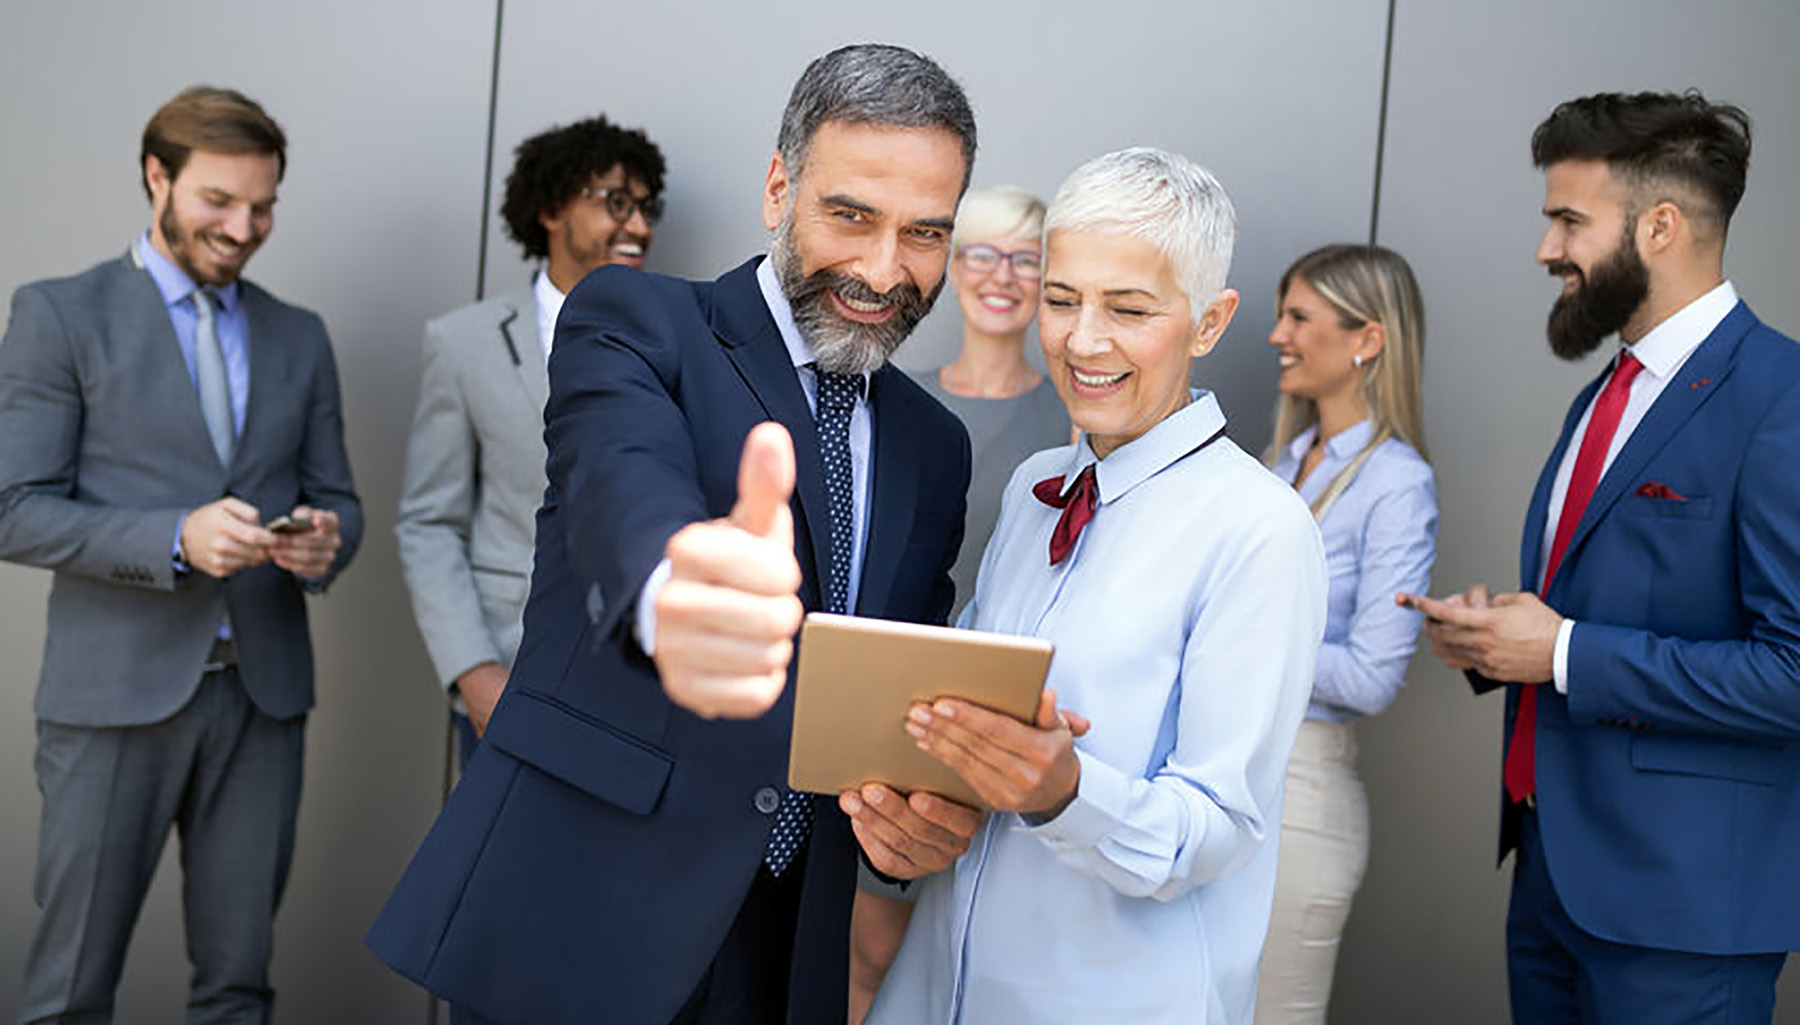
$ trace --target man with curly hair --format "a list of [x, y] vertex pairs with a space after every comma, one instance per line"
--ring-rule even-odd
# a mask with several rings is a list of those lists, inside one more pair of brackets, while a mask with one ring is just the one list
[[544, 261], [526, 285], [434, 318], [425, 326], [423, 379], [410, 440], [396, 534], [415, 615], [438, 679], [457, 705], [459, 751], [465, 761], [506, 683], [520, 640], [534, 541], [534, 517], [545, 488], [542, 410], [549, 390], [546, 369], [556, 319], [566, 294], [593, 269], [611, 263], [641, 268], [661, 213], [664, 161], [659, 149], [640, 130], [619, 128], [600, 116], [544, 131], [517, 146], [501, 209], [507, 230], [527, 258]]

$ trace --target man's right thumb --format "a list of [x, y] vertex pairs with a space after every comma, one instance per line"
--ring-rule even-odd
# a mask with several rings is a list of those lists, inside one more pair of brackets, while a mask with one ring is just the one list
[[759, 424], [748, 434], [741, 456], [738, 480], [738, 496], [729, 518], [733, 525], [759, 536], [768, 536], [776, 527], [780, 512], [786, 508], [794, 487], [795, 477], [795, 458], [791, 437], [782, 425], [771, 421]]

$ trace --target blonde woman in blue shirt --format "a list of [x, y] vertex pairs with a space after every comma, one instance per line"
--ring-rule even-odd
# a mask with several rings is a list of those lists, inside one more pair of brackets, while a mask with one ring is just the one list
[[1364, 789], [1356, 773], [1353, 722], [1386, 709], [1399, 692], [1417, 642], [1422, 617], [1392, 599], [1397, 592], [1427, 593], [1438, 525], [1434, 478], [1425, 454], [1420, 395], [1425, 322], [1420, 290], [1406, 261], [1393, 251], [1369, 245], [1329, 245], [1303, 256], [1283, 275], [1278, 289], [1277, 322], [1269, 340], [1281, 362], [1280, 391], [1270, 465], [1311, 507], [1323, 533], [1330, 579], [1328, 618], [1306, 715], [1288, 768], [1276, 895], [1262, 963], [1256, 1025], [1324, 1023], [1340, 936], [1369, 855], [1369, 813]]
[[1048, 639], [1057, 647], [1035, 728], [951, 699], [914, 707], [906, 728], [996, 808], [955, 866], [922, 882], [913, 921], [868, 1020], [879, 1025], [1028, 1022], [1038, 1025], [1237, 1025], [1251, 1021], [1257, 962], [1273, 892], [1282, 779], [1293, 737], [1304, 711], [1324, 621], [1325, 571], [1317, 527], [1294, 491], [1224, 436], [1224, 417], [1212, 393], [1189, 390], [1190, 363], [1216, 345], [1237, 308], [1237, 293], [1225, 287], [1236, 224], [1230, 201], [1213, 176], [1181, 156], [1136, 148], [1095, 159], [1074, 172], [1049, 206], [1040, 328], [1048, 373], [1082, 437], [1029, 458], [1012, 477], [962, 625]]

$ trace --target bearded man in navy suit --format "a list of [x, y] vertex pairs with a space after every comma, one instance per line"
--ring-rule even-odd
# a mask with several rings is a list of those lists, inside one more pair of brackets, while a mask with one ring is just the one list
[[1622, 346], [1572, 406], [1531, 500], [1521, 553], [1522, 592], [1490, 597], [1480, 585], [1441, 602], [1402, 595], [1426, 612], [1433, 650], [1481, 691], [1505, 684], [1508, 696], [1501, 853], [1517, 852], [1507, 931], [1512, 1012], [1519, 1023], [1768, 1023], [1785, 952], [1800, 947], [1800, 490], [1800, 346], [1756, 319], [1721, 271], [1728, 223], [1744, 191], [1750, 148], [1749, 117], [1699, 94], [1600, 94], [1564, 103], [1535, 131], [1533, 160], [1546, 171], [1546, 231], [1537, 260], [1566, 283], [1548, 323], [1553, 351], [1577, 359], [1616, 333]]
[[931, 60], [894, 46], [845, 47], [813, 62], [793, 90], [765, 181], [763, 220], [776, 235], [770, 252], [707, 284], [603, 267], [572, 291], [558, 323], [547, 412], [548, 478], [520, 659], [466, 775], [371, 933], [370, 945], [393, 967], [450, 1000], [456, 1022], [520, 1025], [842, 1022], [846, 1013], [847, 936], [859, 841], [873, 869], [900, 879], [948, 866], [980, 822], [974, 811], [924, 794], [907, 799], [878, 786], [834, 800], [786, 791], [792, 639], [804, 609], [829, 608], [895, 619], [941, 623], [949, 611], [971, 456], [958, 421], [885, 361], [941, 290], [955, 210], [975, 155], [974, 119], [960, 87]]

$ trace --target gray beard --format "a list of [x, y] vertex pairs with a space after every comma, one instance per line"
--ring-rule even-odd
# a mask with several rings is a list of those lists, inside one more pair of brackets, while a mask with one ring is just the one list
[[[922, 296], [912, 284], [902, 283], [884, 297], [861, 281], [835, 271], [823, 270], [804, 276], [793, 239], [791, 211], [785, 212], [771, 248], [771, 258], [779, 283], [793, 313], [797, 329], [810, 348], [819, 370], [844, 374], [867, 374], [879, 369], [929, 311], [943, 288], [943, 279], [929, 296]], [[884, 323], [864, 324], [846, 319], [832, 308], [830, 293], [834, 288], [873, 302], [892, 297], [899, 307]]]

